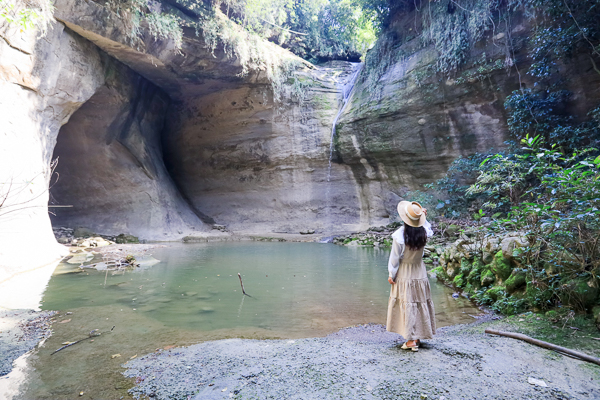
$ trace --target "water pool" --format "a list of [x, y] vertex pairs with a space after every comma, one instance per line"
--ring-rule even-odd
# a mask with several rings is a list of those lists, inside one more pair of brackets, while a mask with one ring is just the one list
[[[166, 347], [187, 345], [202, 341], [236, 337], [261, 339], [266, 338], [292, 338], [322, 336], [347, 326], [364, 323], [385, 323], [389, 285], [387, 281], [388, 249], [337, 246], [332, 244], [300, 243], [227, 242], [202, 244], [176, 244], [152, 250], [152, 255], [161, 262], [149, 268], [115, 273], [91, 270], [80, 273], [66, 273], [74, 270], [73, 266], [61, 264], [51, 279], [43, 297], [43, 309], [60, 311], [61, 315], [53, 326], [54, 334], [30, 359], [27, 380], [21, 391], [24, 399], [93, 398], [128, 398], [127, 390], [133, 383], [120, 375], [120, 365], [132, 357]], [[464, 298], [454, 299], [450, 290], [432, 279], [432, 292], [438, 326], [470, 322], [479, 310]], [[109, 330], [114, 325], [114, 331], [65, 349], [50, 356], [64, 342], [85, 338], [92, 329]], [[242, 295], [237, 273], [242, 275], [245, 289], [251, 297]]]

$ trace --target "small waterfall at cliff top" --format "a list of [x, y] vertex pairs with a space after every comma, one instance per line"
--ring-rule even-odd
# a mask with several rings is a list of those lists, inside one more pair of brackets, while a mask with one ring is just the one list
[[334, 119], [332, 124], [330, 144], [329, 155], [329, 160], [327, 176], [326, 203], [326, 208], [327, 212], [326, 219], [328, 221], [329, 229], [333, 229], [333, 222], [331, 218], [331, 213], [332, 203], [330, 194], [331, 186], [330, 182], [332, 169], [332, 162], [334, 147], [334, 142], [336, 131], [336, 127], [338, 120], [344, 111], [353, 92], [357, 80], [363, 67], [363, 63], [358, 63], [353, 69], [353, 71], [349, 78], [344, 84], [342, 88], [342, 103]]
[[332, 124], [332, 128], [330, 144], [329, 165], [328, 167], [327, 182], [329, 182], [331, 178], [332, 161], [334, 146], [334, 141], [336, 130], [337, 121], [343, 112], [349, 100], [355, 86], [356, 81], [363, 67], [363, 63], [359, 63], [355, 68], [350, 78], [344, 85], [342, 88], [342, 104], [337, 114], [334, 119]]

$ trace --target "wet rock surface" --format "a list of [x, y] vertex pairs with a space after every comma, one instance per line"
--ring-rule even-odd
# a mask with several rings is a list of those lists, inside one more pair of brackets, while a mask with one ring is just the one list
[[[546, 399], [596, 399], [600, 394], [597, 383], [600, 378], [600, 369], [515, 340], [485, 335], [483, 329], [498, 322], [441, 328], [434, 339], [425, 341], [418, 353], [401, 350], [402, 337], [386, 332], [382, 326], [369, 324], [343, 329], [324, 338], [292, 340], [245, 340], [235, 339], [204, 343], [184, 348], [176, 348], [147, 355], [128, 362], [126, 376], [136, 378], [137, 385], [130, 392], [136, 397], [210, 399], [247, 398], [279, 399], [283, 398], [322, 399], [342, 398], [347, 399], [503, 399], [511, 398]], [[547, 386], [534, 384], [542, 380]]]

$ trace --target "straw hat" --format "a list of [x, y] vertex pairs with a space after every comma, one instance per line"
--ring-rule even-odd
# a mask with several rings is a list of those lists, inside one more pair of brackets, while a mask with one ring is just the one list
[[417, 202], [402, 201], [398, 204], [397, 208], [399, 215], [404, 222], [408, 225], [415, 227], [421, 227], [426, 221], [426, 216], [421, 205]]

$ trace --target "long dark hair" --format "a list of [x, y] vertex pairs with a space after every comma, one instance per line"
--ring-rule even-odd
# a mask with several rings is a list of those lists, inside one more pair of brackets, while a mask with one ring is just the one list
[[425, 228], [421, 227], [413, 227], [404, 223], [404, 238], [405, 244], [409, 249], [414, 251], [419, 250], [425, 247], [427, 240], [427, 236]]

